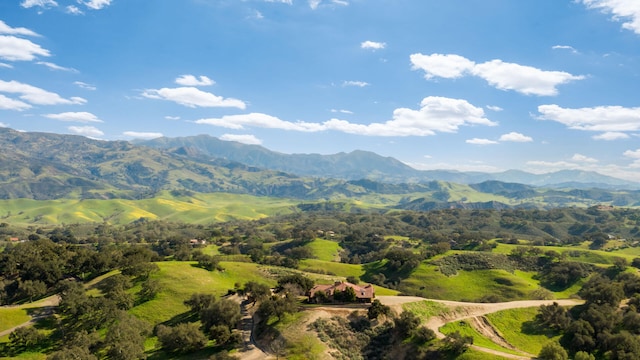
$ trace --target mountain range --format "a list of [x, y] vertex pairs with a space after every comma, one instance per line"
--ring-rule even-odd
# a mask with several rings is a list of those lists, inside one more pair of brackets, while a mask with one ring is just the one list
[[548, 207], [605, 204], [624, 206], [640, 206], [640, 185], [594, 173], [567, 171], [543, 175], [536, 175], [518, 171], [510, 171], [498, 174], [469, 173], [446, 171], [418, 171], [395, 159], [363, 151], [331, 155], [305, 154], [288, 155], [271, 151], [263, 147], [224, 141], [204, 135], [184, 138], [162, 138], [146, 142], [104, 141], [79, 136], [47, 133], [22, 132], [0, 127], [0, 199], [136, 199], [151, 198], [162, 192], [168, 191], [181, 197], [194, 193], [209, 193], [218, 192], [287, 198], [306, 203], [305, 208], [314, 209], [315, 204], [356, 199], [387, 208], [401, 208], [421, 210], [455, 207], [485, 208], [526, 207]]
[[273, 151], [258, 145], [249, 145], [236, 142], [226, 141], [206, 135], [171, 138], [164, 137], [136, 143], [158, 149], [183, 151], [195, 156], [222, 158], [261, 168], [281, 171], [301, 176], [306, 176], [352, 180], [366, 179], [384, 183], [417, 183], [433, 181], [443, 181], [464, 184], [473, 184], [491, 180], [542, 187], [561, 188], [569, 188], [640, 189], [640, 184], [623, 180], [593, 172], [574, 170], [566, 170], [544, 174], [534, 174], [516, 170], [510, 170], [497, 173], [463, 172], [444, 170], [417, 170], [392, 157], [384, 157], [372, 152], [358, 150], [348, 153], [339, 153], [331, 155], [309, 154], [285, 154]]

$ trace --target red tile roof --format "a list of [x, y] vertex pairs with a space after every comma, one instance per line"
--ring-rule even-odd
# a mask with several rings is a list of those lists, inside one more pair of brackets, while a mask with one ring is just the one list
[[374, 287], [370, 284], [363, 286], [356, 285], [348, 282], [336, 282], [335, 284], [329, 285], [315, 285], [310, 291], [310, 298], [313, 298], [316, 292], [322, 291], [326, 293], [329, 297], [333, 296], [333, 295], [336, 290], [343, 291], [348, 287], [350, 287], [354, 289], [357, 299], [371, 299], [375, 297], [374, 291]]

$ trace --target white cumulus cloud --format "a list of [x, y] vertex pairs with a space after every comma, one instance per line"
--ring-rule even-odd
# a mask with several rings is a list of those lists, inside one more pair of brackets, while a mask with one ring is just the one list
[[104, 132], [93, 126], [69, 126], [67, 129], [76, 134], [85, 136], [90, 137], [99, 137], [104, 135]]
[[36, 44], [29, 40], [7, 35], [0, 35], [0, 59], [11, 61], [31, 61], [40, 56], [47, 57], [51, 55], [49, 51]]
[[209, 86], [215, 84], [215, 82], [206, 76], [201, 76], [197, 77], [193, 75], [181, 75], [180, 77], [176, 78], [175, 82], [180, 85], [187, 86]]
[[78, 97], [73, 97], [66, 99], [55, 93], [30, 85], [14, 81], [6, 81], [0, 80], [0, 92], [7, 93], [14, 93], [19, 94], [19, 98], [32, 104], [41, 105], [77, 105], [86, 103], [85, 99]]
[[638, 150], [628, 150], [623, 153], [624, 156], [629, 157], [635, 159], [640, 159], [640, 149], [636, 149]]
[[104, 122], [95, 115], [91, 113], [87, 112], [63, 112], [65, 113], [53, 114], [49, 114], [43, 115], [44, 117], [56, 120], [63, 121], [67, 121], [84, 123], [95, 122]]
[[142, 132], [130, 131], [126, 131], [122, 134], [127, 137], [146, 139], [152, 139], [156, 138], [163, 137], [163, 134], [158, 132]]
[[226, 98], [202, 91], [194, 87], [180, 87], [178, 88], [171, 88], [151, 89], [145, 90], [141, 95], [147, 98], [172, 101], [184, 106], [195, 108], [196, 107], [233, 107], [241, 109], [245, 109], [246, 105], [243, 101], [231, 98]]
[[571, 159], [572, 161], [590, 163], [597, 163], [598, 161], [597, 159], [593, 158], [580, 154], [574, 154], [572, 158]]
[[563, 108], [557, 105], [539, 105], [538, 110], [540, 114], [539, 119], [559, 122], [572, 129], [588, 131], [592, 131], [618, 133], [640, 130], [640, 107], [632, 108], [617, 106], [605, 106], [582, 108]]
[[426, 79], [431, 79], [437, 77], [453, 79], [469, 75], [477, 76], [485, 80], [491, 85], [501, 90], [512, 90], [527, 95], [549, 96], [557, 95], [557, 86], [573, 81], [584, 79], [584, 76], [572, 74], [560, 71], [545, 71], [534, 67], [494, 60], [478, 64], [464, 57], [453, 54], [436, 54], [426, 55], [417, 53], [409, 56], [414, 70], [424, 70]]
[[24, 102], [17, 100], [9, 98], [1, 94], [0, 95], [0, 110], [11, 110], [22, 111], [28, 109], [30, 109], [32, 106]]
[[223, 134], [220, 138], [221, 140], [228, 141], [233, 141], [246, 144], [253, 145], [261, 145], [262, 141], [253, 135], [245, 134]]
[[81, 2], [90, 9], [96, 10], [99, 10], [104, 8], [110, 5], [112, 0], [90, 0], [88, 1]]
[[58, 6], [57, 2], [53, 0], [23, 0], [20, 5], [25, 8], [38, 7], [45, 8], [50, 7], [54, 7]]
[[68, 14], [77, 15], [81, 15], [85, 13], [76, 6], [72, 5], [66, 7], [66, 11]]
[[425, 55], [419, 53], [410, 55], [410, 59], [414, 70], [422, 69], [425, 73], [425, 78], [430, 79], [437, 77], [448, 78], [450, 79], [462, 77], [472, 70], [475, 65], [474, 62], [461, 56], [453, 54], [439, 54]]
[[598, 9], [605, 13], [608, 13], [612, 15], [613, 20], [622, 22], [622, 27], [632, 31], [639, 35], [640, 35], [640, 3], [636, 0], [577, 0], [584, 4], [589, 8]]
[[531, 142], [534, 140], [530, 137], [516, 132], [510, 132], [510, 133], [502, 135], [499, 140], [503, 142]]
[[330, 130], [353, 134], [371, 136], [425, 136], [434, 135], [439, 132], [455, 133], [461, 126], [471, 126], [475, 125], [494, 126], [498, 124], [486, 118], [483, 109], [474, 106], [465, 100], [440, 97], [427, 97], [422, 100], [419, 109], [399, 108], [394, 110], [392, 120], [381, 123], [360, 124], [338, 119], [333, 119], [320, 123], [315, 123], [299, 121], [295, 122], [286, 121], [270, 115], [259, 113], [254, 113], [238, 115], [230, 115], [217, 118], [199, 119], [196, 123], [235, 129], [244, 129], [246, 126], [307, 132], [329, 131]]
[[322, 124], [301, 122], [288, 122], [266, 114], [258, 113], [248, 113], [250, 114], [230, 115], [224, 116], [220, 118], [213, 118], [196, 120], [195, 123], [212, 125], [232, 129], [244, 129], [245, 126], [276, 129], [288, 130], [306, 132], [315, 132], [324, 130]]
[[368, 40], [363, 42], [362, 42], [360, 46], [363, 49], [367, 49], [378, 50], [383, 49], [386, 47], [386, 43], [382, 42], [377, 42]]

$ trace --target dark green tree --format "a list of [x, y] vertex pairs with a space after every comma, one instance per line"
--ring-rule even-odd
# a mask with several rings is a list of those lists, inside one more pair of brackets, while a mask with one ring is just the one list
[[20, 349], [32, 349], [38, 347], [45, 338], [44, 334], [43, 334], [35, 328], [30, 326], [25, 327], [19, 327], [9, 334], [9, 340], [12, 347]]
[[150, 325], [132, 315], [120, 311], [117, 319], [108, 327], [104, 342], [107, 351], [106, 352], [110, 359], [119, 360], [135, 360], [144, 358], [145, 349], [144, 344], [146, 336], [150, 334]]
[[160, 325], [156, 328], [156, 332], [159, 341], [164, 349], [171, 352], [184, 353], [194, 352], [203, 348], [207, 344], [208, 340], [206, 337], [195, 323], [184, 323], [171, 327]]
[[266, 299], [271, 296], [271, 289], [267, 284], [259, 283], [254, 281], [250, 281], [245, 284], [244, 289], [244, 293], [246, 294], [249, 301], [255, 304], [257, 302]]
[[551, 305], [541, 305], [535, 318], [538, 324], [543, 327], [547, 327], [559, 331], [563, 330], [567, 328], [571, 321], [566, 309], [561, 306], [556, 302]]
[[378, 299], [374, 299], [370, 307], [368, 308], [367, 313], [367, 317], [372, 320], [377, 318], [382, 315], [387, 316], [391, 315], [391, 308], [388, 306], [382, 304]]
[[188, 300], [184, 301], [185, 305], [190, 307], [191, 311], [195, 313], [199, 313], [203, 310], [209, 307], [217, 301], [214, 295], [210, 294], [194, 293]]
[[216, 325], [225, 325], [230, 331], [236, 328], [242, 316], [241, 313], [239, 304], [227, 299], [220, 299], [212, 304], [208, 307], [200, 312], [200, 318], [204, 332], [209, 333], [210, 328]]
[[538, 359], [543, 360], [565, 360], [569, 359], [567, 351], [558, 343], [553, 341], [544, 345], [538, 355]]

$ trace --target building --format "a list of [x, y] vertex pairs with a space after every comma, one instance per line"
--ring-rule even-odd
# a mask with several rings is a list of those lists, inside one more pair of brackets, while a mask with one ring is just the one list
[[[325, 301], [332, 302], [336, 301], [333, 296], [337, 292], [344, 292], [349, 287], [354, 290], [356, 298], [356, 302], [365, 303], [371, 303], [375, 297], [375, 291], [373, 285], [369, 284], [362, 286], [356, 285], [348, 282], [338, 281], [331, 285], [315, 285], [309, 292], [309, 302], [317, 303]], [[323, 295], [319, 295], [319, 293], [323, 293]]]

